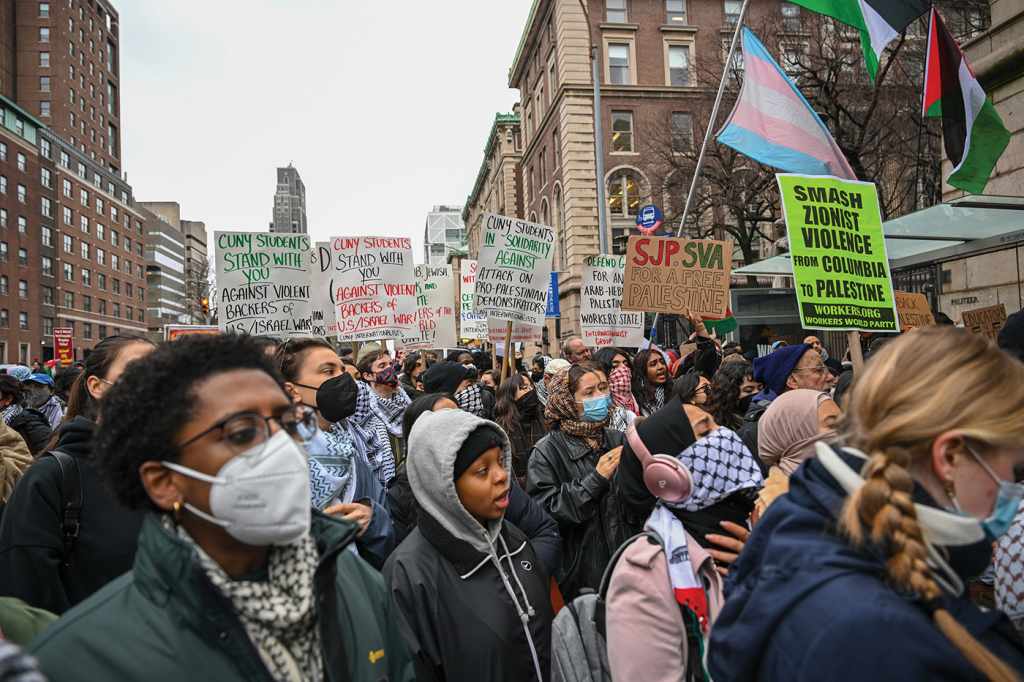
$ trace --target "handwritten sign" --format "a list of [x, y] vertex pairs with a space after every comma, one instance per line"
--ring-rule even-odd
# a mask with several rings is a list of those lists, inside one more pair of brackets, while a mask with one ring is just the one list
[[928, 298], [923, 294], [894, 291], [895, 300], [901, 331], [905, 332], [916, 328], [935, 325], [935, 321]]
[[311, 335], [325, 337], [338, 337], [339, 327], [335, 315], [332, 280], [333, 273], [331, 247], [330, 242], [317, 242], [314, 247], [309, 253], [309, 262], [311, 289], [310, 309], [311, 315]]
[[453, 347], [458, 345], [455, 328], [454, 289], [453, 268], [449, 265], [439, 266], [417, 265], [415, 269], [416, 303], [416, 325], [407, 331], [399, 340], [399, 346], [406, 350], [420, 350]]
[[399, 338], [409, 329], [416, 326], [416, 289], [410, 238], [355, 237], [336, 237], [331, 240], [332, 292], [340, 339], [344, 341], [363, 341], [379, 339]]
[[1000, 331], [1007, 321], [1007, 316], [1005, 304], [1000, 304], [962, 312], [962, 319], [965, 327], [974, 333], [996, 340]]
[[729, 307], [729, 290], [732, 256], [732, 243], [727, 241], [700, 240], [666, 237], [629, 236], [625, 263], [624, 285], [621, 310], [680, 314], [686, 309], [707, 319], [724, 319]]
[[539, 325], [544, 324], [555, 237], [554, 228], [517, 219], [488, 213], [483, 220], [483, 243], [480, 249], [479, 266], [475, 295], [474, 310], [495, 319]]
[[474, 309], [474, 304], [477, 276], [478, 264], [477, 260], [463, 260], [461, 267], [460, 310], [460, 337], [464, 339], [478, 340], [488, 338], [487, 313], [477, 313]]
[[221, 331], [282, 337], [307, 335], [311, 333], [308, 255], [310, 244], [308, 235], [217, 231], [215, 235], [216, 280], [219, 293], [219, 326]]
[[[543, 328], [539, 326], [523, 323], [513, 323], [512, 336], [511, 342], [516, 343], [529, 343], [538, 344], [542, 343]], [[491, 343], [498, 344], [504, 344], [508, 323], [500, 320], [488, 319], [488, 339]]]
[[627, 347], [636, 347], [644, 342], [644, 312], [622, 311], [620, 307], [624, 285], [625, 256], [602, 255], [589, 257], [584, 260], [582, 275], [580, 313], [582, 338], [588, 347], [597, 348], [606, 346]]

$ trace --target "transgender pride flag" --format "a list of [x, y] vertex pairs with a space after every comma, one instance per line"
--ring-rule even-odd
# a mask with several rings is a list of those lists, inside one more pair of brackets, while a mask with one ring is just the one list
[[787, 77], [752, 31], [743, 26], [742, 39], [744, 82], [736, 105], [717, 137], [718, 141], [763, 164], [786, 172], [811, 175], [829, 175], [855, 180], [856, 176], [827, 128], [797, 88]]

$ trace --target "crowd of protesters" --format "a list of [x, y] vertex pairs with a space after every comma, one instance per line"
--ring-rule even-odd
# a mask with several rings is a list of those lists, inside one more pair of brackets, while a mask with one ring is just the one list
[[381, 343], [344, 348], [325, 339], [199, 335], [161, 344], [134, 335], [106, 338], [76, 367], [6, 366], [0, 382], [0, 681], [171, 679], [249, 680], [599, 681], [1024, 680], [1024, 367], [1024, 312], [1010, 317], [997, 344], [952, 326], [927, 327], [870, 345], [863, 367], [833, 357], [817, 336], [778, 345], [761, 358], [715, 338], [698, 317], [687, 316], [689, 335], [678, 348], [591, 348], [577, 336], [564, 341], [556, 359], [540, 355], [498, 368], [482, 350], [391, 352]]

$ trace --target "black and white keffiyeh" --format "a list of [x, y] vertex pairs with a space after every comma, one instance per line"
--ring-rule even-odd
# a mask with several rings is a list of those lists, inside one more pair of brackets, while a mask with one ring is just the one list
[[323, 510], [337, 499], [343, 503], [351, 503], [354, 491], [353, 459], [359, 456], [355, 449], [350, 435], [345, 429], [335, 426], [331, 430], [323, 431], [318, 428], [303, 442], [309, 457], [309, 474], [312, 506], [317, 509]]
[[411, 402], [410, 398], [400, 385], [391, 397], [381, 397], [371, 390], [370, 395], [374, 400], [373, 410], [385, 425], [390, 435], [397, 437], [402, 437], [402, 421], [405, 410]]
[[757, 491], [764, 486], [763, 475], [754, 457], [736, 433], [722, 426], [696, 442], [676, 457], [690, 470], [693, 480], [692, 494], [681, 504], [667, 506], [692, 512], [703, 510], [723, 500], [738, 491], [746, 489]]
[[355, 412], [347, 421], [356, 427], [360, 435], [365, 438], [362, 450], [367, 460], [381, 484], [385, 486], [394, 478], [396, 469], [394, 454], [391, 447], [388, 428], [382, 417], [378, 415], [376, 394], [363, 382], [357, 382], [358, 391]]
[[0, 416], [5, 424], [9, 425], [11, 421], [25, 410], [20, 404], [13, 403], [1, 411], [0, 412]]
[[268, 579], [264, 581], [234, 580], [195, 542], [183, 527], [174, 525], [170, 517], [164, 517], [164, 527], [175, 529], [179, 538], [193, 546], [203, 570], [214, 586], [229, 599], [272, 677], [279, 682], [319, 682], [324, 679], [321, 644], [315, 606], [314, 575], [319, 557], [313, 538], [308, 534], [290, 545], [270, 547], [268, 558]]
[[484, 417], [484, 406], [482, 398], [482, 389], [480, 384], [473, 384], [454, 395], [455, 401], [462, 410], [480, 417]]

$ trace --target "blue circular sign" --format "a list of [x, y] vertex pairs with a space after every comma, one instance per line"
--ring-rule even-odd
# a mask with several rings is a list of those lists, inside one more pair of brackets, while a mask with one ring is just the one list
[[662, 224], [664, 217], [660, 209], [654, 205], [646, 205], [641, 208], [637, 216], [636, 223], [639, 228], [646, 233], [650, 234], [657, 230]]

